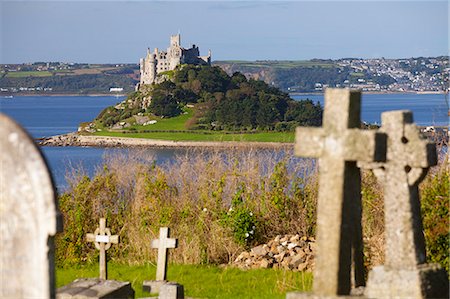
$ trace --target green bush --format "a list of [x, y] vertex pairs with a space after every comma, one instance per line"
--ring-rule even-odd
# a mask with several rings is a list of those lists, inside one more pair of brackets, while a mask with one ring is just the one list
[[255, 216], [251, 210], [247, 206], [243, 197], [245, 192], [245, 186], [241, 185], [238, 189], [233, 197], [230, 209], [225, 214], [224, 212], [221, 220], [224, 225], [229, 227], [232, 231], [235, 239], [239, 244], [246, 245], [250, 244], [255, 238], [256, 226], [256, 220]]
[[436, 173], [428, 178], [423, 184], [422, 190], [421, 207], [423, 215], [423, 224], [425, 237], [426, 241], [427, 257], [430, 262], [440, 263], [449, 273], [449, 251], [450, 235], [449, 228], [450, 224], [449, 215], [449, 200], [450, 189], [449, 187], [450, 181], [449, 170], [445, 165], [439, 167]]

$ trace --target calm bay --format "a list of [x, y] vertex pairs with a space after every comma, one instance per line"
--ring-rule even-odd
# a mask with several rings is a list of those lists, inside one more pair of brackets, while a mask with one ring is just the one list
[[[73, 132], [77, 130], [79, 123], [89, 121], [95, 118], [102, 109], [122, 101], [124, 97], [102, 96], [18, 96], [11, 98], [0, 97], [0, 111], [10, 116], [27, 129], [32, 137], [37, 138]], [[363, 94], [362, 103], [362, 120], [371, 123], [380, 123], [381, 115], [383, 111], [407, 109], [413, 111], [415, 122], [421, 126], [448, 126], [448, 106], [444, 94]], [[115, 153], [128, 150], [123, 149], [76, 147], [42, 147], [58, 189], [63, 189], [67, 184], [65, 176], [72, 167], [83, 168], [88, 175], [92, 176], [98, 167], [101, 167], [104, 157]], [[186, 153], [186, 149], [161, 149], [149, 148], [144, 150], [146, 155], [153, 157], [157, 164], [169, 162], [177, 155]], [[318, 94], [292, 95], [296, 100], [309, 98], [315, 102], [319, 101], [323, 106], [323, 95]]]

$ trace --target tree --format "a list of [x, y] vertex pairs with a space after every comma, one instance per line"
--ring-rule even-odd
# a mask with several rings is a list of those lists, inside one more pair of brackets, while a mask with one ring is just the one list
[[181, 113], [181, 109], [175, 98], [171, 95], [164, 95], [160, 94], [158, 95], [154, 95], [148, 109], [154, 114], [158, 116], [171, 117], [177, 116]]

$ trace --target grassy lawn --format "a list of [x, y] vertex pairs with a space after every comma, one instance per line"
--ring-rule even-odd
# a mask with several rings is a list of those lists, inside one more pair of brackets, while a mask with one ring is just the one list
[[[158, 122], [155, 124], [145, 126], [139, 125], [135, 125], [128, 128], [126, 132], [118, 131], [102, 131], [94, 133], [94, 135], [101, 136], [121, 137], [140, 138], [164, 140], [183, 141], [216, 141], [253, 142], [294, 142], [294, 132], [273, 132], [243, 133], [228, 133], [219, 131], [187, 130], [185, 124], [193, 115], [193, 109], [189, 108], [185, 108], [186, 113], [176, 117], [168, 118], [150, 117]], [[142, 132], [146, 130], [152, 132]]]
[[236, 133], [232, 134], [226, 134], [222, 132], [209, 131], [203, 132], [205, 131], [180, 132], [159, 132], [137, 133], [132, 133], [110, 132], [103, 131], [95, 133], [95, 135], [102, 136], [124, 137], [141, 138], [164, 140], [183, 141], [224, 141], [247, 142], [287, 142], [294, 143], [294, 132], [264, 132], [252, 134], [240, 134]]
[[176, 117], [166, 118], [162, 118], [154, 116], [154, 117], [149, 118], [158, 122], [152, 125], [142, 126], [139, 125], [131, 126], [137, 130], [186, 130], [185, 124], [187, 120], [189, 120], [193, 115], [193, 110], [185, 107], [186, 114], [182, 114]]
[[[293, 290], [310, 290], [312, 285], [312, 274], [270, 269], [261, 269], [244, 271], [234, 268], [223, 268], [215, 266], [175, 265], [170, 265], [168, 269], [168, 280], [178, 282], [184, 286], [185, 296], [197, 298], [285, 298], [286, 292]], [[146, 265], [131, 266], [113, 263], [109, 263], [108, 274], [108, 278], [112, 279], [132, 282], [132, 286], [136, 293], [136, 298], [148, 296], [150, 294], [142, 292], [142, 281], [155, 279], [156, 267], [150, 264]], [[98, 277], [98, 267], [96, 263], [95, 265], [81, 266], [64, 269], [56, 268], [56, 280], [57, 288], [65, 285], [77, 278]]]
[[21, 71], [17, 72], [9, 72], [7, 73], [7, 77], [13, 78], [30, 77], [45, 77], [52, 76], [52, 73], [48, 71]]

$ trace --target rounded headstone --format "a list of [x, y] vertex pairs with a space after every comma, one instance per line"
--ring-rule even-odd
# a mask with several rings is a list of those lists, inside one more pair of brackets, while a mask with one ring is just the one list
[[53, 237], [57, 230], [57, 211], [54, 186], [47, 165], [40, 151], [28, 134], [16, 123], [10, 118], [0, 113], [0, 243], [1, 273], [0, 298], [49, 298], [54, 297], [54, 272]]

